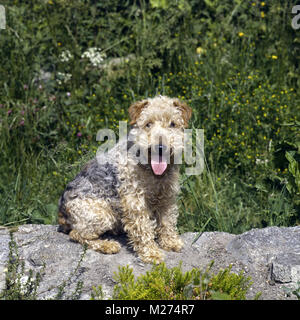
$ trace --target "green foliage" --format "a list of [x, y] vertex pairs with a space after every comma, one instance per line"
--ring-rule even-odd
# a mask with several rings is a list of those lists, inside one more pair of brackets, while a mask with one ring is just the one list
[[237, 275], [231, 272], [232, 266], [220, 271], [217, 275], [213, 275], [211, 271], [212, 263], [204, 272], [199, 269], [194, 268], [186, 272], [182, 272], [181, 265], [170, 269], [163, 263], [153, 267], [145, 275], [141, 275], [135, 279], [133, 274], [133, 270], [127, 266], [123, 267], [119, 267], [119, 272], [115, 274], [115, 280], [117, 283], [114, 288], [113, 299], [128, 300], [184, 300], [188, 299], [205, 300], [209, 299], [212, 300], [245, 300], [247, 291], [251, 285], [250, 278], [245, 278], [242, 271]]
[[251, 285], [250, 278], [245, 278], [242, 271], [237, 275], [233, 273], [230, 273], [232, 266], [224, 270], [219, 272], [216, 276], [212, 277], [211, 282], [209, 285], [210, 289], [212, 292], [212, 298], [215, 299], [219, 296], [217, 295], [221, 293], [221, 297], [224, 297], [224, 294], [228, 296], [228, 299], [240, 300], [244, 300], [246, 298], [245, 294]]
[[299, 301], [300, 299], [300, 282], [299, 280], [296, 284], [296, 286], [292, 288], [288, 287], [283, 287], [283, 288], [287, 295], [289, 297], [293, 295], [295, 295]]
[[100, 285], [96, 287], [94, 286], [92, 287], [91, 300], [103, 300], [104, 298], [104, 293], [102, 289], [102, 286]]
[[66, 293], [66, 289], [71, 285], [74, 280], [72, 280], [80, 274], [80, 266], [85, 256], [87, 250], [87, 246], [84, 246], [84, 249], [79, 260], [75, 268], [71, 273], [68, 278], [61, 283], [58, 287], [58, 291], [54, 298], [54, 300], [63, 300], [61, 299], [70, 300], [79, 300], [81, 296], [82, 293], [83, 281], [77, 281], [76, 286], [74, 290], [71, 294], [67, 295]]
[[[254, 227], [264, 227], [270, 225], [287, 226], [299, 224], [299, 63], [299, 51], [300, 33], [291, 27], [293, 1], [244, 1], [194, 0], [108, 1], [79, 0], [69, 1], [58, 0], [29, 2], [2, 0], [6, 12], [7, 28], [0, 31], [0, 140], [0, 224], [7, 225], [26, 223], [56, 223], [57, 201], [67, 182], [74, 177], [84, 162], [94, 156], [100, 142], [96, 141], [97, 130], [106, 127], [118, 132], [118, 121], [128, 119], [127, 108], [133, 101], [160, 94], [165, 94], [185, 100], [193, 109], [191, 128], [204, 128], [206, 167], [202, 175], [194, 177], [183, 176], [179, 201], [180, 210], [179, 231], [196, 231], [217, 230], [238, 233]], [[98, 48], [92, 57], [90, 52], [92, 48]]]
[[[19, 256], [18, 247], [13, 237], [13, 230], [11, 230], [10, 236], [8, 260], [6, 270], [5, 285], [4, 289], [0, 293], [0, 300], [37, 300], [37, 290], [42, 280], [46, 265], [44, 264], [40, 272], [34, 273], [32, 269], [30, 269], [25, 273], [25, 262]], [[74, 282], [74, 278], [80, 274], [80, 266], [86, 253], [87, 247], [85, 247], [78, 262], [75, 269], [71, 273], [67, 279], [57, 286], [57, 293], [53, 299], [58, 300], [64, 299], [67, 300], [79, 300], [82, 293], [83, 281], [77, 281], [74, 291], [69, 294], [66, 293], [66, 289]], [[100, 296], [100, 292], [99, 290], [95, 292]]]
[[6, 274], [5, 283], [5, 287], [0, 293], [0, 300], [33, 300], [37, 299], [37, 289], [42, 279], [43, 270], [35, 275], [31, 269], [29, 270], [28, 275], [25, 275], [24, 268], [24, 261], [21, 262], [19, 256], [16, 243], [13, 238], [13, 232], [10, 233], [11, 240], [9, 243], [9, 253]]
[[288, 165], [288, 169], [290, 174], [286, 187], [290, 194], [295, 197], [295, 203], [300, 206], [300, 165], [299, 167], [300, 159], [300, 143], [298, 143], [298, 150], [296, 151], [286, 151], [286, 152], [285, 156], [289, 163]]

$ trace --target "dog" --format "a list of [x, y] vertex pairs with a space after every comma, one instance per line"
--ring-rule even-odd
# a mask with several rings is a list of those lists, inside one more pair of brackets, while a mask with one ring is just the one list
[[128, 137], [122, 139], [112, 148], [100, 156], [97, 156], [85, 165], [81, 172], [67, 185], [59, 201], [59, 230], [69, 234], [71, 240], [84, 244], [93, 250], [108, 254], [117, 253], [120, 249], [120, 244], [117, 240], [100, 239], [105, 232], [112, 232], [116, 234], [123, 232], [127, 233], [129, 243], [142, 261], [149, 263], [159, 263], [163, 261], [163, 250], [179, 252], [183, 248], [183, 243], [176, 229], [178, 210], [176, 203], [176, 196], [179, 191], [179, 165], [173, 160], [182, 155], [184, 131], [187, 126], [192, 114], [192, 109], [185, 103], [176, 98], [171, 98], [164, 96], [158, 96], [133, 103], [129, 108], [130, 123], [131, 127]]

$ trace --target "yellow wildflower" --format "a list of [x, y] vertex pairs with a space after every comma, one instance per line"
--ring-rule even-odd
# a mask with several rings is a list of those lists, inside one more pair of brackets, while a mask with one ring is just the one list
[[206, 52], [205, 51], [202, 47], [197, 47], [196, 52], [196, 53], [200, 55]]

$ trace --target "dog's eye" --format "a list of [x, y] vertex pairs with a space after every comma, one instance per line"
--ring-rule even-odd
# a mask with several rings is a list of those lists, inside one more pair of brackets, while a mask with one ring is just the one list
[[170, 127], [174, 128], [176, 126], [175, 122], [172, 121], [170, 124]]
[[145, 127], [150, 128], [152, 124], [153, 123], [149, 122], [145, 125]]

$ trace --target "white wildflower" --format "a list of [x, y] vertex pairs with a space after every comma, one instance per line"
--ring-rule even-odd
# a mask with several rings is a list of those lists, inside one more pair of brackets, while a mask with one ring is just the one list
[[20, 293], [22, 294], [26, 294], [28, 290], [28, 288], [32, 283], [33, 285], [34, 280], [33, 279], [29, 279], [29, 277], [25, 275], [24, 275], [20, 278], [19, 282], [20, 288]]
[[104, 53], [102, 53], [100, 48], [91, 47], [82, 54], [81, 58], [85, 58], [89, 59], [90, 63], [95, 67], [99, 67], [102, 63], [104, 60], [106, 56]]
[[63, 84], [61, 83], [65, 83], [67, 82], [72, 78], [72, 74], [67, 73], [57, 72], [57, 78], [56, 80], [59, 85]]
[[266, 164], [270, 161], [267, 159], [263, 160], [263, 159], [256, 158], [256, 164]]
[[59, 58], [61, 62], [67, 62], [73, 58], [73, 56], [69, 50], [67, 50], [63, 51], [60, 55]]

